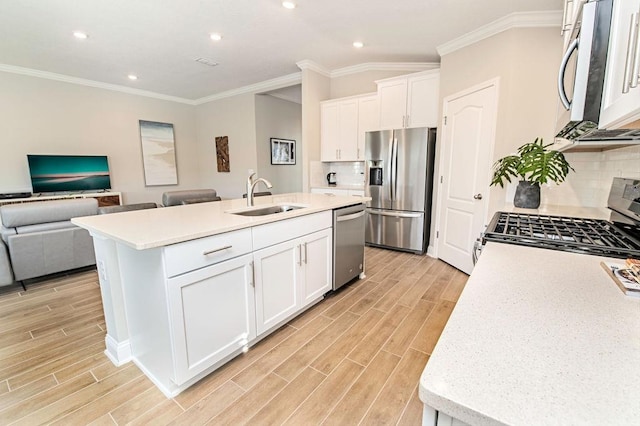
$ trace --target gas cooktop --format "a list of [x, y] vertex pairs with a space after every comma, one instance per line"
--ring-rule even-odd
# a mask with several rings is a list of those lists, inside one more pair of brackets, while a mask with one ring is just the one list
[[488, 226], [482, 241], [488, 241], [506, 243], [580, 253], [619, 258], [640, 257], [640, 226], [617, 223], [613, 223], [603, 220], [532, 214], [497, 212]]

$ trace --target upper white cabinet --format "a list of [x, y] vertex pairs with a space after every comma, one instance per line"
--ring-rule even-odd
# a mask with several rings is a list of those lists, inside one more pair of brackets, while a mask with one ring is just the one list
[[582, 11], [582, 7], [587, 0], [564, 0], [563, 17], [561, 30], [561, 34], [564, 39], [564, 43], [565, 51], [572, 38], [572, 33], [576, 23]]
[[417, 127], [437, 127], [438, 117], [439, 70], [431, 70], [414, 74], [377, 81], [379, 102], [380, 120], [380, 129], [410, 128]]
[[622, 128], [629, 123], [640, 119], [640, 86], [639, 82], [640, 66], [640, 32], [638, 26], [640, 18], [640, 0], [626, 0], [622, 1], [614, 1], [611, 30], [605, 77], [603, 98], [599, 123], [599, 127], [611, 129]]
[[321, 104], [321, 157], [322, 161], [355, 161], [357, 157], [358, 129], [358, 99], [350, 98], [352, 99], [326, 101]]
[[377, 94], [363, 96], [358, 98], [358, 125], [357, 148], [356, 160], [360, 161], [364, 160], [365, 150], [365, 138], [366, 132], [379, 130], [379, 100]]

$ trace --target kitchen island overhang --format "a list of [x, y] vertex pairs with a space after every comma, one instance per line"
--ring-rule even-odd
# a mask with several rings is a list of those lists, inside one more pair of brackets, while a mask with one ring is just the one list
[[[230, 200], [73, 219], [74, 223], [88, 230], [93, 237], [107, 330], [105, 354], [118, 366], [133, 360], [167, 396], [174, 396], [259, 340], [288, 319], [321, 300], [331, 284], [332, 209], [366, 203], [367, 197], [298, 193], [256, 198], [255, 209], [278, 205], [294, 205], [300, 208], [262, 216], [249, 216], [238, 214], [247, 211], [246, 200]], [[237, 307], [227, 311], [234, 319], [214, 339], [222, 339], [218, 348], [203, 338], [202, 317], [210, 309], [199, 300], [229, 293]], [[280, 273], [289, 287], [277, 288], [273, 276]], [[229, 282], [240, 283], [221, 290]], [[218, 311], [226, 309], [225, 304], [218, 306]], [[206, 332], [215, 334], [220, 327]], [[184, 308], [190, 304], [195, 307], [191, 310]]]

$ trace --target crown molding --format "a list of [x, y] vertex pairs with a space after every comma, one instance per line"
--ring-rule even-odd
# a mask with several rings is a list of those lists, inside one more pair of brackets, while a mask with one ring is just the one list
[[217, 100], [248, 93], [262, 92], [265, 91], [274, 90], [302, 83], [301, 72], [294, 73], [254, 84], [223, 92], [195, 100], [193, 104], [198, 105]]
[[107, 90], [146, 97], [192, 105], [196, 105], [193, 100], [186, 99], [128, 87], [100, 82], [59, 74], [21, 67], [3, 64], [0, 64], [0, 71], [16, 74], [40, 78], [85, 86]]
[[326, 77], [331, 77], [331, 71], [311, 60], [303, 60], [295, 63], [302, 71], [308, 69], [318, 73]]
[[337, 69], [330, 72], [329, 75], [332, 78], [340, 77], [353, 74], [369, 71], [398, 71], [417, 72], [439, 68], [441, 64], [434, 62], [399, 63], [390, 63], [378, 62], [376, 63], [365, 63], [353, 66]]
[[437, 51], [440, 56], [443, 56], [509, 29], [531, 27], [560, 27], [562, 20], [562, 11], [541, 11], [539, 12], [520, 12], [512, 13], [490, 23], [466, 34], [441, 45], [437, 47]]

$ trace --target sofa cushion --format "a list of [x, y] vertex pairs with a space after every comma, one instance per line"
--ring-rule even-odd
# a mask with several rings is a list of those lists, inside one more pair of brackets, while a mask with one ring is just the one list
[[44, 223], [65, 221], [75, 217], [88, 216], [97, 214], [97, 200], [93, 198], [84, 198], [86, 199], [56, 200], [7, 205], [0, 207], [0, 217], [3, 226], [9, 228]]
[[44, 223], [41, 223], [29, 225], [20, 226], [15, 228], [17, 234], [23, 234], [39, 232], [61, 229], [73, 228], [77, 227], [69, 220], [65, 221]]
[[10, 237], [8, 246], [15, 280], [19, 281], [62, 271], [78, 268], [95, 264], [95, 257], [93, 247], [93, 239], [85, 229], [75, 227], [66, 229], [61, 229], [35, 233], [19, 234]]
[[162, 204], [166, 207], [180, 205], [185, 201], [194, 200], [200, 200], [197, 202], [219, 201], [216, 190], [212, 189], [200, 189], [196, 190], [192, 190], [170, 191], [163, 193]]

